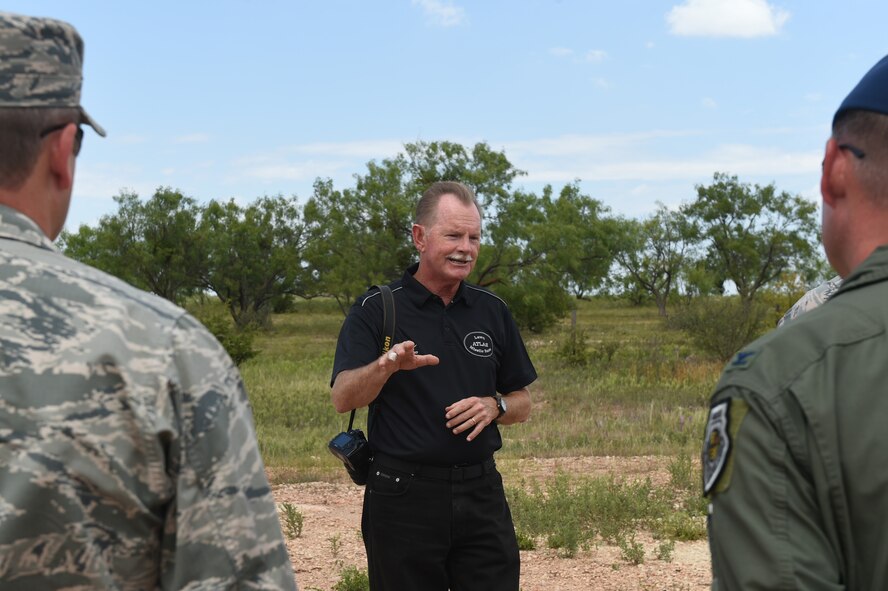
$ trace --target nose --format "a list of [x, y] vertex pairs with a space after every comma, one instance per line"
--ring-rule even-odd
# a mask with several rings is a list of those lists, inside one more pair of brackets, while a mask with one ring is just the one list
[[461, 237], [458, 246], [459, 250], [463, 252], [471, 251], [472, 242], [469, 236], [465, 235]]

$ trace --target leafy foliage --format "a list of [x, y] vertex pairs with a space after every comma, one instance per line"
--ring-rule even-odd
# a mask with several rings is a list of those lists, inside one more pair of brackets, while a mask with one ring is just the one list
[[286, 295], [300, 293], [304, 275], [302, 256], [305, 235], [299, 209], [294, 198], [278, 197], [262, 197], [244, 208], [232, 200], [222, 203], [212, 200], [204, 209], [199, 231], [205, 240], [206, 258], [200, 274], [201, 284], [216, 295], [226, 305], [238, 328], [265, 325], [276, 300]]
[[369, 578], [367, 572], [352, 565], [343, 568], [340, 572], [340, 579], [332, 586], [333, 591], [369, 591], [370, 587], [369, 582]]
[[[193, 295], [215, 294], [235, 321], [237, 339], [248, 339], [244, 329], [268, 326], [271, 313], [293, 310], [293, 298], [331, 297], [342, 314], [369, 285], [393, 280], [416, 259], [411, 233], [415, 203], [424, 189], [437, 180], [457, 180], [472, 186], [482, 207], [482, 247], [470, 280], [491, 290], [507, 301], [520, 328], [537, 333], [555, 325], [574, 305], [571, 299], [614, 290], [637, 305], [654, 300], [662, 317], [683, 287], [686, 297], [723, 292], [725, 281], [733, 281], [742, 300], [750, 302], [759, 291], [792, 274], [807, 281], [824, 274], [823, 261], [814, 255], [814, 205], [769, 187], [752, 187], [722, 173], [715, 173], [713, 185], [697, 187], [697, 200], [674, 212], [661, 205], [654, 214], [642, 220], [615, 218], [601, 202], [581, 192], [578, 180], [557, 190], [547, 184], [539, 194], [512, 186], [525, 172], [514, 167], [505, 154], [482, 142], [470, 147], [445, 141], [408, 143], [395, 157], [367, 163], [366, 173], [355, 175], [353, 187], [337, 188], [330, 179], [317, 179], [311, 196], [301, 207], [295, 197], [262, 197], [249, 204], [213, 200], [203, 206], [176, 190], [161, 187], [146, 201], [127, 191], [115, 197], [119, 211], [101, 218], [96, 227], [81, 226], [76, 233], [62, 233], [61, 246], [67, 254], [180, 304]], [[233, 350], [250, 357], [250, 347], [230, 342]]]
[[343, 313], [368, 286], [395, 278], [416, 258], [411, 235], [413, 209], [420, 193], [434, 181], [457, 180], [473, 187], [483, 212], [483, 246], [470, 281], [494, 291], [508, 302], [519, 326], [536, 332], [549, 326], [569, 310], [567, 290], [572, 289], [581, 295], [604, 281], [611, 259], [602, 218], [606, 210], [598, 201], [581, 194], [576, 184], [566, 186], [555, 200], [552, 188], [547, 186], [542, 196], [510, 188], [514, 178], [524, 174], [510, 163], [505, 155], [480, 142], [471, 149], [449, 142], [419, 142], [405, 145], [404, 153], [378, 163], [370, 161], [366, 175], [356, 175], [355, 187], [337, 190], [331, 180], [318, 180], [303, 210], [308, 239], [304, 253], [305, 265], [311, 271], [310, 292], [334, 297]]
[[199, 271], [206, 257], [197, 224], [199, 209], [195, 201], [169, 188], [160, 187], [148, 201], [142, 202], [135, 193], [124, 192], [113, 198], [118, 205], [117, 213], [102, 217], [97, 227], [81, 226], [76, 233], [63, 235], [62, 248], [68, 255], [108, 272], [176, 303], [180, 303], [199, 288]]
[[695, 235], [707, 243], [707, 267], [718, 279], [719, 286], [728, 279], [733, 282], [741, 299], [746, 302], [751, 301], [758, 290], [776, 280], [786, 271], [793, 268], [812, 272], [818, 263], [814, 247], [817, 234], [816, 205], [803, 199], [799, 196], [777, 191], [773, 184], [763, 186], [740, 183], [737, 177], [715, 172], [712, 185], [697, 187], [697, 199], [681, 209], [694, 226]]
[[758, 301], [745, 301], [737, 297], [711, 296], [700, 296], [682, 305], [679, 310], [670, 320], [670, 324], [687, 332], [701, 350], [722, 361], [727, 361], [741, 348], [773, 326], [768, 323], [769, 313], [768, 306]]
[[687, 223], [685, 217], [678, 212], [671, 211], [661, 204], [656, 213], [641, 221], [626, 219], [622, 219], [616, 224], [617, 246], [615, 254], [616, 259], [628, 275], [629, 282], [639, 292], [650, 294], [656, 303], [661, 316], [667, 316], [666, 304], [675, 287], [681, 273], [687, 267], [689, 260], [689, 251], [692, 247], [691, 229]]

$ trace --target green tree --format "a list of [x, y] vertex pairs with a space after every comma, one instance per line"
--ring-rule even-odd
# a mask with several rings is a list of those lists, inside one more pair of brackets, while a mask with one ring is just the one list
[[817, 264], [815, 249], [818, 231], [816, 216], [816, 204], [785, 192], [778, 192], [773, 184], [763, 186], [740, 183], [737, 177], [715, 172], [712, 184], [707, 186], [697, 185], [697, 199], [681, 209], [694, 226], [696, 234], [707, 246], [707, 267], [721, 282], [732, 280], [741, 299], [746, 302], [751, 301], [758, 290], [777, 279], [788, 270], [802, 270], [805, 274]]
[[418, 142], [405, 145], [404, 152], [392, 158], [368, 163], [366, 174], [356, 175], [354, 188], [336, 189], [331, 180], [317, 180], [311, 197], [303, 208], [307, 239], [304, 260], [311, 273], [310, 292], [332, 296], [344, 312], [368, 286], [397, 276], [416, 259], [411, 234], [415, 204], [422, 192], [433, 182], [445, 180], [462, 181], [474, 190], [482, 209], [482, 248], [470, 281], [492, 290], [508, 301], [520, 326], [538, 330], [565, 314], [570, 305], [565, 293], [571, 288], [580, 296], [603, 282], [611, 261], [604, 215], [606, 209], [597, 201], [580, 193], [577, 183], [566, 186], [555, 199], [552, 187], [546, 187], [543, 197], [511, 187], [516, 178], [526, 173], [515, 168], [504, 155], [482, 142], [470, 148], [451, 142]]
[[205, 241], [206, 261], [201, 276], [203, 286], [214, 293], [228, 309], [239, 329], [267, 324], [274, 300], [288, 295], [305, 294], [306, 271], [302, 259], [305, 236], [304, 227], [295, 198], [275, 197], [261, 197], [243, 208], [233, 200], [226, 202], [212, 201], [205, 207], [199, 230]]
[[122, 192], [113, 198], [119, 207], [116, 212], [102, 217], [95, 228], [83, 225], [77, 232], [63, 235], [62, 248], [67, 255], [117, 276], [139, 287], [179, 304], [199, 287], [197, 278], [205, 256], [197, 227], [200, 211], [194, 199], [168, 187], [159, 187], [151, 198], [143, 202], [136, 193]]
[[452, 142], [418, 142], [405, 145], [404, 153], [378, 163], [370, 161], [366, 174], [355, 176], [355, 187], [337, 191], [330, 180], [318, 180], [303, 211], [309, 240], [305, 252], [305, 261], [312, 270], [313, 292], [334, 297], [344, 313], [355, 299], [370, 285], [396, 277], [416, 259], [411, 233], [415, 204], [423, 190], [438, 180], [458, 180], [472, 187], [482, 207], [483, 223], [481, 255], [470, 280], [499, 292], [508, 290], [508, 299], [531, 287], [525, 282], [531, 278], [538, 287], [542, 277], [551, 278], [551, 272], [540, 269], [543, 250], [538, 243], [546, 214], [536, 195], [510, 190], [513, 179], [523, 173], [512, 166], [503, 154], [480, 142], [470, 149]]
[[649, 293], [656, 302], [660, 316], [667, 316], [667, 303], [676, 286], [679, 276], [688, 263], [693, 244], [691, 229], [681, 213], [669, 210], [661, 203], [654, 214], [640, 221], [632, 219], [622, 219], [615, 226], [615, 236], [617, 244], [615, 255], [617, 261], [626, 273], [628, 282], [636, 288], [630, 291]]
[[577, 182], [564, 186], [556, 199], [552, 199], [552, 187], [547, 185], [543, 190], [542, 201], [546, 217], [540, 229], [539, 242], [548, 262], [559, 276], [561, 285], [578, 299], [603, 285], [614, 261], [613, 237], [615, 232], [615, 220], [604, 215], [610, 211], [601, 202], [581, 193]]
[[413, 261], [414, 253], [411, 237], [412, 213], [416, 197], [407, 187], [409, 180], [405, 175], [406, 161], [400, 156], [380, 163], [370, 162], [367, 175], [356, 177], [356, 187], [336, 191], [331, 180], [319, 180], [315, 182], [313, 195], [307, 202], [303, 210], [307, 238], [304, 259], [312, 274], [309, 288], [313, 293], [333, 296], [344, 314], [355, 299], [371, 285], [388, 281], [397, 276]]
[[[502, 152], [493, 151], [486, 143], [476, 144], [470, 151], [460, 145], [447, 142], [408, 144], [406, 151], [411, 180], [417, 194], [431, 183], [440, 180], [458, 180], [472, 187], [482, 207], [482, 247], [470, 281], [490, 289], [507, 301], [519, 326], [537, 332], [566, 314], [570, 306], [566, 290], [569, 283], [581, 270], [582, 248], [592, 247], [585, 224], [593, 222], [602, 209], [600, 203], [580, 194], [577, 184], [567, 186], [554, 201], [552, 187], [546, 187], [542, 198], [533, 193], [511, 188], [514, 179], [527, 173], [515, 168]], [[583, 279], [593, 283], [599, 278], [593, 273]], [[586, 262], [593, 261], [598, 252], [592, 252]]]

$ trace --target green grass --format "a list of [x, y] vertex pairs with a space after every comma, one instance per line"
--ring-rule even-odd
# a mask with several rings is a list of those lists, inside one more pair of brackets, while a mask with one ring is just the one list
[[[611, 300], [578, 301], [576, 329], [572, 329], [570, 318], [542, 334], [524, 333], [527, 348], [540, 376], [531, 387], [534, 409], [529, 422], [503, 428], [504, 446], [499, 455], [504, 458], [553, 457], [579, 455], [696, 455], [699, 449], [708, 396], [722, 365], [701, 356], [682, 332], [668, 329], [653, 307], [634, 307]], [[293, 313], [274, 315], [272, 329], [257, 335], [254, 345], [260, 355], [240, 365], [250, 397], [264, 461], [287, 480], [325, 479], [343, 469], [326, 449], [328, 439], [347, 426], [348, 414], [337, 415], [330, 402], [330, 380], [336, 341], [343, 317], [335, 303], [329, 300], [298, 301]], [[580, 336], [574, 339], [574, 348], [584, 352], [580, 361], [564, 354], [573, 333]], [[358, 413], [357, 424], [362, 427], [366, 424], [365, 410]]]
[[547, 546], [556, 549], [565, 557], [572, 557], [580, 550], [600, 542], [620, 547], [623, 559], [630, 564], [639, 564], [644, 561], [644, 549], [635, 537], [639, 530], [647, 531], [660, 541], [657, 552], [660, 559], [670, 559], [675, 540], [688, 541], [705, 537], [705, 506], [699, 490], [699, 471], [687, 456], [678, 456], [669, 466], [671, 478], [668, 484], [655, 487], [650, 480], [627, 480], [613, 475], [602, 477], [573, 476], [561, 470], [545, 482], [522, 482], [506, 489], [519, 539], [532, 540], [544, 539]]

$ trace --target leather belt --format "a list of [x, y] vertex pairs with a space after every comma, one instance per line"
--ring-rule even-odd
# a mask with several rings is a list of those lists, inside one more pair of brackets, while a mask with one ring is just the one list
[[[409, 473], [414, 476], [447, 481], [463, 481], [477, 478], [495, 471], [496, 465], [493, 456], [478, 464], [446, 466], [439, 466], [422, 464], [401, 460], [382, 453], [376, 452], [373, 457], [372, 463], [389, 467], [400, 471]], [[371, 464], [371, 472], [375, 469]]]

